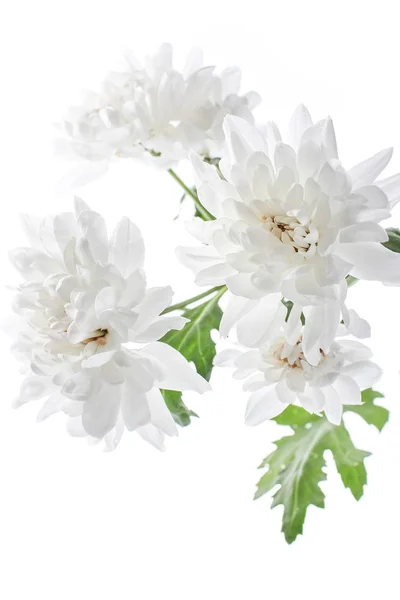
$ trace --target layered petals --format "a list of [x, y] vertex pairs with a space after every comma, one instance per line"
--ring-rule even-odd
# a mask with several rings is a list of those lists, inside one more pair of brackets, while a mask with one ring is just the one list
[[109, 238], [104, 219], [81, 200], [75, 199], [75, 213], [65, 213], [42, 221], [26, 216], [22, 222], [32, 247], [22, 248], [13, 253], [13, 262], [25, 281], [19, 287], [14, 305], [18, 316], [18, 323], [12, 335], [16, 336], [14, 350], [20, 360], [26, 363], [28, 372], [16, 405], [21, 405], [32, 400], [41, 400], [43, 404], [37, 419], [42, 420], [57, 412], [67, 414], [67, 429], [74, 436], [104, 440], [106, 449], [113, 450], [121, 439], [124, 430], [135, 431], [155, 446], [162, 449], [165, 436], [177, 435], [177, 430], [173, 418], [164, 402], [160, 389], [206, 391], [210, 386], [175, 349], [157, 341], [172, 329], [181, 329], [188, 320], [180, 316], [162, 313], [171, 303], [173, 293], [171, 287], [147, 288], [143, 270], [144, 246], [140, 231], [129, 219], [123, 218]]

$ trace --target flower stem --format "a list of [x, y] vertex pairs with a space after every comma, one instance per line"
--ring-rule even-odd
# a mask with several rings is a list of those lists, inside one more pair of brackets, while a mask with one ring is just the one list
[[205, 221], [214, 220], [214, 218], [204, 207], [201, 203], [195, 191], [189, 188], [175, 172], [173, 169], [168, 169], [169, 174], [173, 177], [182, 188], [184, 190], [185, 194], [190, 196], [193, 200], [197, 211]]
[[179, 303], [172, 305], [164, 310], [161, 314], [165, 314], [177, 310], [182, 309], [191, 304], [216, 292], [219, 292], [214, 298], [221, 297], [225, 293], [227, 289], [225, 285], [220, 286], [216, 286], [202, 293]]

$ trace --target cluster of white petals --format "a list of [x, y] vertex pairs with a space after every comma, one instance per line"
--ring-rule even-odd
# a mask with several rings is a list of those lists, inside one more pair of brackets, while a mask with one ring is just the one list
[[143, 65], [129, 55], [126, 71], [110, 73], [103, 84], [101, 92], [88, 95], [83, 105], [71, 109], [64, 124], [67, 142], [60, 147], [81, 157], [98, 162], [100, 170], [112, 156], [127, 157], [138, 157], [163, 167], [187, 157], [191, 149], [210, 159], [222, 156], [224, 141], [222, 126], [224, 117], [229, 114], [238, 116], [253, 122], [252, 109], [261, 101], [255, 92], [239, 95], [241, 74], [237, 68], [228, 68], [218, 75], [213, 66], [203, 66], [201, 52], [196, 50], [191, 53], [182, 72], [174, 69], [171, 45], [163, 44], [154, 56], [148, 57]]
[[282, 297], [293, 302], [295, 315], [307, 312], [307, 332], [304, 354], [312, 364], [321, 350], [328, 352], [339, 322], [343, 319], [351, 334], [361, 338], [369, 336], [369, 325], [353, 311], [347, 310], [345, 303], [347, 291], [345, 276], [350, 275], [361, 279], [382, 281], [386, 284], [400, 284], [400, 256], [381, 245], [388, 239], [386, 231], [379, 223], [390, 216], [392, 207], [400, 200], [400, 174], [376, 181], [392, 156], [391, 149], [385, 150], [348, 170], [339, 161], [333, 125], [330, 117], [314, 124], [305, 106], [299, 106], [291, 120], [287, 142], [282, 137], [274, 122], [260, 129], [237, 117], [227, 116], [224, 124], [228, 153], [221, 161], [218, 169], [205, 163], [194, 154], [192, 160], [196, 173], [198, 194], [201, 202], [216, 219], [206, 222], [195, 218], [189, 229], [202, 245], [178, 250], [182, 261], [193, 270], [199, 285], [227, 285], [232, 294], [221, 328], [226, 334], [232, 326], [244, 321], [238, 332], [240, 341], [249, 346], [259, 346], [267, 335], [271, 322], [270, 315], [279, 310]]
[[[217, 74], [213, 66], [203, 66], [201, 52], [192, 51], [182, 72], [173, 67], [172, 47], [165, 44], [142, 64], [129, 55], [125, 71], [109, 73], [100, 92], [88, 95], [82, 106], [72, 108], [65, 121], [59, 147], [63, 153], [86, 161], [93, 171], [75, 173], [75, 183], [83, 183], [104, 170], [113, 157], [138, 158], [164, 169], [190, 156], [195, 172], [197, 195], [171, 171], [206, 220], [196, 217], [187, 225], [198, 245], [177, 249], [181, 261], [193, 271], [197, 285], [228, 288], [226, 305], [219, 328], [223, 338], [235, 329], [240, 348], [220, 352], [214, 364], [235, 367], [235, 378], [245, 380], [244, 389], [251, 393], [245, 421], [252, 426], [281, 413], [289, 404], [299, 404], [311, 413], [324, 414], [331, 423], [340, 424], [344, 404], [361, 404], [361, 391], [374, 384], [381, 374], [366, 346], [356, 340], [370, 337], [370, 325], [347, 305], [347, 276], [400, 286], [400, 256], [383, 245], [389, 238], [382, 224], [400, 199], [400, 174], [379, 179], [391, 159], [392, 149], [384, 150], [348, 170], [339, 159], [333, 123], [329, 117], [314, 123], [304, 105], [295, 110], [285, 139], [273, 121], [262, 127], [254, 125], [253, 111], [260, 99], [254, 92], [240, 94], [240, 71], [234, 67]], [[38, 419], [60, 412], [66, 414], [69, 433], [104, 441], [107, 449], [115, 448], [127, 428], [162, 450], [165, 436], [177, 435], [175, 422], [165, 403], [161, 390], [206, 392], [210, 386], [177, 350], [160, 341], [168, 331], [182, 329], [188, 320], [167, 310], [172, 300], [172, 288], [147, 288], [144, 270], [144, 244], [138, 228], [127, 218], [123, 218], [109, 237], [103, 218], [78, 199], [73, 213], [64, 213], [41, 221], [27, 215], [23, 220], [30, 246], [16, 249], [10, 257], [25, 281], [19, 286], [14, 306], [18, 320], [14, 350], [27, 368], [17, 405], [36, 399], [44, 400]], [[215, 289], [173, 307], [182, 309]]]
[[342, 417], [343, 405], [354, 405], [361, 404], [361, 391], [371, 386], [379, 379], [381, 371], [377, 365], [370, 361], [371, 351], [363, 344], [355, 340], [346, 338], [347, 331], [341, 326], [334, 341], [326, 354], [321, 350], [318, 360], [311, 364], [306, 359], [303, 348], [303, 336], [305, 328], [298, 319], [285, 322], [285, 316], [276, 317], [268, 339], [258, 348], [225, 350], [219, 353], [215, 361], [215, 365], [235, 367], [234, 378], [244, 381], [243, 390], [251, 392], [246, 411], [246, 423], [253, 426], [278, 415], [290, 404], [298, 404], [311, 413], [319, 414], [323, 411], [330, 422], [339, 426]]
[[105, 440], [106, 448], [115, 449], [125, 429], [133, 431], [161, 450], [165, 436], [177, 435], [176, 425], [164, 402], [160, 389], [206, 391], [209, 386], [177, 351], [158, 340], [172, 329], [181, 329], [187, 320], [179, 316], [161, 315], [172, 301], [172, 291], [170, 287], [148, 288], [143, 270], [144, 246], [140, 231], [129, 219], [123, 217], [109, 238], [103, 218], [80, 200], [76, 200], [76, 213], [64, 213], [41, 221], [33, 217], [24, 217], [24, 227], [31, 246], [18, 248], [11, 253], [11, 260], [23, 278], [14, 305], [18, 318], [14, 350], [25, 364], [27, 372], [17, 404], [40, 399], [45, 400], [38, 416], [39, 420], [60, 411], [67, 415], [67, 428], [71, 434]]

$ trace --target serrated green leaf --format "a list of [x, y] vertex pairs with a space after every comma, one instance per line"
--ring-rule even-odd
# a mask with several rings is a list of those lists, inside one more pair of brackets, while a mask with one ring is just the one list
[[384, 246], [390, 250], [397, 253], [400, 253], [400, 230], [395, 228], [387, 228], [386, 231], [389, 237], [388, 241], [384, 242], [383, 245]]
[[283, 412], [273, 419], [273, 420], [280, 425], [286, 425], [291, 427], [295, 429], [299, 426], [304, 425], [313, 421], [319, 421], [320, 417], [317, 415], [309, 413], [301, 407], [293, 405], [289, 405]]
[[178, 331], [173, 330], [166, 334], [161, 341], [173, 347], [181, 353], [189, 362], [193, 361], [199, 374], [203, 376], [206, 380], [210, 379], [214, 358], [216, 353], [215, 344], [211, 338], [210, 334], [212, 330], [219, 329], [220, 323], [222, 316], [222, 311], [218, 304], [219, 299], [225, 290], [222, 290], [210, 299], [196, 307], [183, 312], [182, 316], [188, 319], [189, 321], [182, 330]]
[[382, 394], [372, 389], [368, 389], [362, 392], [363, 405], [351, 405], [345, 407], [345, 412], [354, 412], [364, 419], [368, 424], [373, 425], [381, 432], [389, 418], [389, 411], [383, 407], [376, 405], [374, 402], [376, 398], [383, 398]]
[[333, 427], [324, 440], [324, 446], [331, 451], [339, 474], [345, 487], [349, 489], [357, 501], [363, 496], [363, 489], [367, 482], [367, 475], [364, 463], [364, 459], [370, 455], [370, 453], [356, 448], [353, 443], [347, 430], [343, 425], [337, 427]]
[[[363, 460], [371, 454], [355, 447], [348, 431], [343, 423], [339, 426], [335, 426], [328, 422], [326, 418], [310, 414], [302, 408], [290, 405], [275, 420], [277, 424], [291, 427], [294, 433], [275, 442], [276, 449], [265, 458], [259, 468], [268, 469], [258, 483], [255, 498], [259, 498], [278, 485], [278, 490], [274, 493], [272, 506], [283, 505], [284, 509], [282, 530], [288, 543], [292, 543], [302, 531], [307, 510], [310, 505], [324, 508], [324, 496], [319, 484], [327, 478], [323, 470], [325, 463], [324, 454], [326, 450], [331, 451], [339, 474], [345, 487], [349, 489], [358, 501], [361, 497], [368, 478]], [[374, 404], [375, 398], [379, 398], [383, 395], [372, 390], [366, 390], [363, 394], [364, 405], [360, 406], [346, 406], [344, 410], [356, 412], [367, 422], [381, 429], [388, 419], [388, 411]]]
[[282, 525], [282, 530], [288, 543], [292, 543], [303, 530], [303, 526], [308, 506], [313, 505], [324, 508], [324, 496], [319, 486], [320, 482], [327, 478], [323, 470], [325, 463], [323, 455], [324, 449], [320, 442], [333, 426], [325, 419], [320, 419], [311, 424], [309, 428], [298, 426], [293, 435], [285, 437], [275, 442], [276, 448], [262, 463], [263, 467], [267, 466], [268, 470], [258, 483], [255, 498], [258, 498], [279, 484], [279, 489], [274, 493], [272, 507], [283, 505], [284, 509]]
[[163, 396], [165, 403], [167, 407], [171, 413], [176, 423], [181, 426], [184, 427], [188, 426], [191, 422], [191, 417], [199, 417], [196, 413], [188, 408], [184, 403], [182, 399], [182, 393], [177, 391], [165, 390], [160, 390]]

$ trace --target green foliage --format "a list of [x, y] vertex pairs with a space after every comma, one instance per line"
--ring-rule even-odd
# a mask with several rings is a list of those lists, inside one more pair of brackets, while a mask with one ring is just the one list
[[[219, 328], [222, 315], [222, 311], [217, 303], [227, 288], [223, 288], [210, 299], [194, 308], [184, 310], [182, 316], [189, 320], [183, 329], [178, 331], [172, 330], [165, 335], [161, 341], [171, 346], [177, 350], [190, 362], [194, 363], [198, 373], [208, 381], [210, 378], [213, 366], [213, 361], [216, 353], [215, 344], [211, 338], [211, 331]], [[181, 392], [162, 390], [164, 399], [176, 422], [183, 427], [190, 424], [191, 416], [198, 416], [194, 412], [188, 409], [183, 402]]]
[[395, 228], [388, 228], [386, 231], [389, 237], [388, 241], [383, 243], [383, 246], [394, 252], [399, 253], [400, 251], [400, 230]]
[[[271, 491], [276, 485], [280, 487], [274, 492], [272, 507], [279, 505], [284, 507], [282, 530], [288, 543], [292, 543], [303, 530], [303, 526], [308, 506], [313, 505], [324, 508], [324, 495], [319, 484], [327, 478], [324, 469], [326, 465], [324, 454], [327, 449], [331, 451], [339, 474], [345, 487], [349, 489], [356, 499], [360, 499], [367, 481], [367, 475], [364, 463], [365, 458], [369, 456], [369, 452], [356, 448], [345, 425], [335, 426], [328, 422], [326, 418], [310, 414], [300, 407], [288, 406], [284, 412], [274, 419], [279, 425], [290, 426], [293, 433], [275, 442], [276, 448], [264, 460], [259, 468], [268, 470], [258, 482], [255, 499]], [[363, 394], [364, 405], [344, 407], [346, 411], [358, 413], [366, 422], [381, 430], [388, 419], [388, 410], [374, 404], [375, 398], [379, 398], [383, 395], [372, 390], [366, 390]]]
[[364, 459], [370, 455], [370, 453], [356, 448], [353, 443], [346, 428], [343, 424], [337, 427], [333, 426], [326, 436], [324, 440], [325, 447], [331, 451], [339, 474], [345, 487], [349, 488], [355, 499], [358, 500], [363, 496], [363, 489], [367, 482], [367, 475], [364, 463]]
[[198, 417], [198, 415], [187, 407], [182, 400], [182, 393], [177, 391], [165, 390], [161, 390], [164, 400], [174, 419], [177, 424], [183, 427], [188, 426], [191, 421], [191, 417]]
[[349, 275], [346, 278], [346, 282], [348, 287], [350, 287], [354, 285], [359, 281], [356, 277]]
[[189, 362], [192, 361], [195, 365], [198, 373], [208, 380], [210, 379], [214, 358], [216, 353], [215, 344], [212, 340], [210, 334], [212, 330], [217, 329], [218, 331], [222, 315], [222, 311], [218, 305], [218, 301], [225, 289], [207, 301], [194, 308], [184, 310], [182, 316], [189, 320], [183, 329], [178, 331], [172, 330], [165, 335], [161, 341], [173, 347], [181, 353]]
[[[208, 211], [205, 208], [201, 203], [199, 199], [195, 204], [195, 212], [194, 216], [202, 219], [206, 221], [213, 220], [215, 220], [215, 217]], [[195, 189], [193, 193], [196, 193]]]
[[271, 490], [276, 484], [280, 486], [273, 496], [272, 507], [282, 504], [284, 508], [282, 530], [288, 543], [292, 543], [302, 531], [306, 513], [308, 506], [312, 504], [321, 508], [324, 508], [324, 496], [318, 484], [326, 478], [323, 468], [325, 464], [323, 457], [324, 448], [321, 441], [332, 426], [324, 418], [312, 422], [311, 426], [307, 428], [303, 425], [298, 425], [294, 431], [294, 434], [283, 438], [275, 442], [276, 448], [263, 462], [259, 468], [269, 468], [258, 483], [255, 498], [258, 498]]
[[357, 414], [363, 418], [368, 424], [373, 425], [381, 432], [389, 417], [389, 411], [383, 407], [377, 406], [374, 402], [376, 398], [383, 398], [383, 394], [369, 388], [362, 393], [362, 399], [365, 404], [358, 406], [348, 406], [345, 408], [346, 412], [352, 412]]

